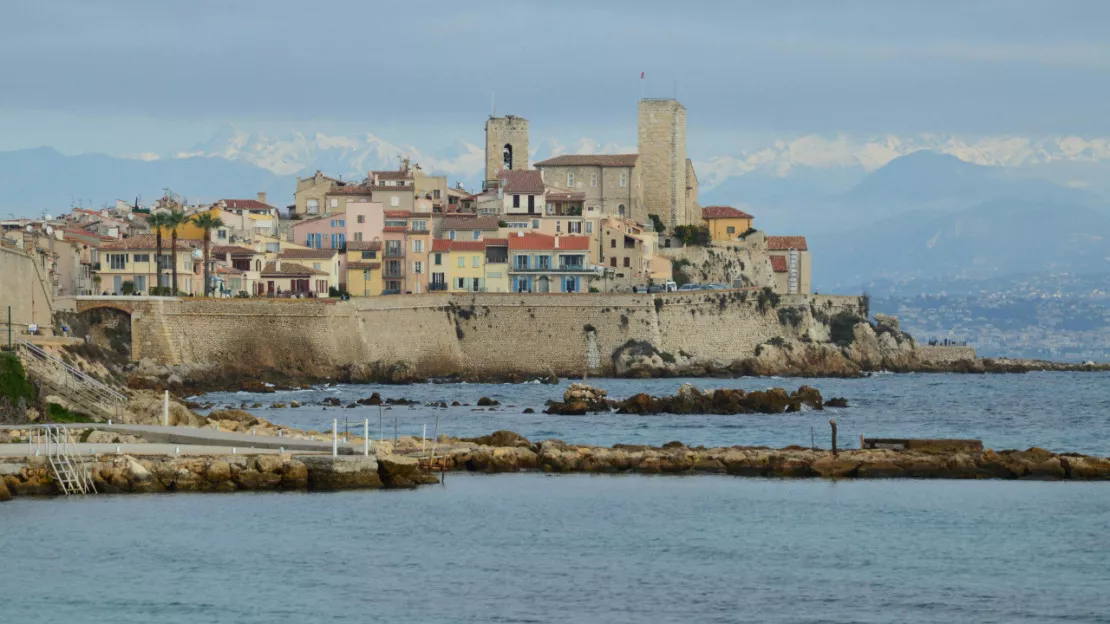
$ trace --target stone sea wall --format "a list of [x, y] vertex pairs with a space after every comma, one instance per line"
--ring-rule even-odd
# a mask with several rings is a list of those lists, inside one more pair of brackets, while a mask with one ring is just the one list
[[796, 306], [802, 320], [785, 327], [777, 310], [754, 291], [710, 291], [657, 294], [528, 295], [505, 293], [411, 295], [333, 302], [309, 301], [172, 300], [132, 303], [132, 358], [161, 364], [216, 369], [239, 375], [279, 369], [291, 375], [323, 378], [347, 375], [372, 379], [396, 368], [418, 377], [458, 374], [463, 376], [612, 374], [613, 353], [630, 341], [650, 344], [657, 352], [684, 357], [728, 362], [753, 355], [758, 345], [776, 337], [789, 338], [821, 323], [813, 318], [841, 309], [859, 309], [859, 297], [784, 297], [780, 306]]

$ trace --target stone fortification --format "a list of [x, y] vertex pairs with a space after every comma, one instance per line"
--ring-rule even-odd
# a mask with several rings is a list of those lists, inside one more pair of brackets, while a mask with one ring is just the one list
[[615, 352], [628, 343], [644, 344], [666, 356], [728, 362], [753, 355], [758, 345], [777, 337], [788, 339], [797, 333], [821, 329], [810, 311], [858, 306], [859, 298], [803, 297], [789, 302], [799, 310], [785, 326], [776, 308], [787, 304], [788, 297], [771, 303], [758, 291], [701, 291], [663, 294], [627, 294], [525, 295], [504, 293], [411, 295], [329, 302], [312, 301], [190, 300], [137, 301], [128, 304], [132, 319], [132, 360], [216, 370], [245, 375], [282, 371], [292, 376], [369, 378], [452, 375], [487, 376], [613, 374]]

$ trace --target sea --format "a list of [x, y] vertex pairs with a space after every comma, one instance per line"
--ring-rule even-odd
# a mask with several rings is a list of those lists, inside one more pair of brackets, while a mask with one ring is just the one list
[[[207, 622], [1110, 622], [1110, 483], [917, 480], [826, 481], [699, 476], [576, 475], [447, 473], [444, 483], [407, 491], [130, 495], [15, 500], [0, 505], [0, 622], [186, 623]], [[546, 400], [559, 398], [566, 384], [488, 384], [344, 385], [262, 395], [217, 392], [198, 399], [225, 405], [301, 401], [301, 409], [252, 409], [272, 421], [321, 431], [370, 429], [373, 436], [441, 434], [469, 437], [507, 428], [531, 438], [594, 444], [789, 445], [828, 447], [830, 417], [838, 421], [842, 448], [859, 436], [975, 437], [994, 449], [1032, 447], [1110, 455], [1110, 374], [1033, 373], [1021, 375], [876, 375], [865, 379], [589, 380], [618, 398], [639, 392], [670, 395], [682, 384], [751, 389], [813, 385], [827, 397], [847, 397], [849, 408], [778, 415], [557, 417], [541, 414]], [[374, 393], [422, 402], [412, 407], [323, 408], [326, 396], [351, 401]], [[426, 402], [457, 400], [470, 406], [431, 409]], [[501, 402], [493, 411], [476, 411], [482, 396]]]

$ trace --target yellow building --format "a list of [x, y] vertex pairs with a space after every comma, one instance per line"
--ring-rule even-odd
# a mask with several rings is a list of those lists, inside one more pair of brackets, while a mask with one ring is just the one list
[[380, 296], [382, 291], [382, 279], [380, 255], [382, 245], [381, 241], [349, 241], [346, 246], [347, 251], [345, 260], [347, 292], [353, 297], [361, 297]]
[[710, 206], [702, 208], [702, 217], [708, 224], [711, 241], [715, 242], [722, 241], [732, 241], [737, 240], [752, 228], [753, 216], [737, 209], [727, 206]]
[[[187, 215], [190, 220], [177, 227], [177, 233], [178, 239], [190, 239], [203, 241], [205, 237], [204, 230], [192, 223], [191, 219], [202, 214], [211, 213], [214, 218], [224, 219], [225, 215], [219, 207], [190, 213]], [[223, 228], [212, 229], [211, 240], [214, 244], [225, 244], [229, 242], [231, 228], [226, 220]], [[161, 228], [164, 239], [168, 240], [171, 236], [171, 228]]]
[[[100, 268], [98, 272], [101, 278], [99, 290], [113, 294], [124, 294], [124, 290], [132, 290], [137, 293], [148, 294], [151, 288], [157, 286], [158, 266], [156, 237], [152, 234], [143, 234], [120, 240], [104, 242], [100, 247]], [[203, 261], [197, 257], [203, 247], [203, 241], [178, 238], [176, 255], [179, 291], [188, 294], [203, 294]], [[162, 251], [162, 285], [168, 287], [172, 285], [171, 240], [164, 236]], [[124, 285], [130, 283], [130, 288]]]
[[486, 241], [466, 241], [437, 239], [432, 242], [432, 251], [430, 257], [430, 270], [429, 291], [470, 292], [484, 292], [486, 288]]

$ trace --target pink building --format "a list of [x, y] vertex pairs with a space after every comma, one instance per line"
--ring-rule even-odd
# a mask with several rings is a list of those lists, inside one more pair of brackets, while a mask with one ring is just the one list
[[298, 222], [293, 225], [293, 242], [312, 248], [323, 249], [340, 249], [345, 247], [347, 241], [373, 241], [382, 239], [384, 226], [384, 216], [383, 205], [378, 202], [353, 202], [348, 202], [346, 212], [332, 213]]

